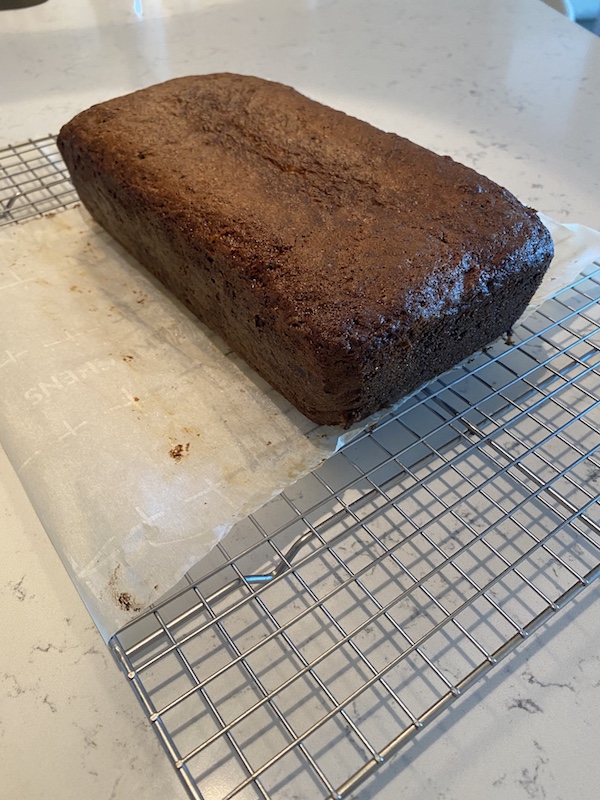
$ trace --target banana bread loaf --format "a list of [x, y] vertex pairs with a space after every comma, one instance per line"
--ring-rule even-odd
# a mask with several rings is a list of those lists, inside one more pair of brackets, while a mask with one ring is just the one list
[[289, 87], [252, 77], [226, 73], [175, 79], [92, 107], [62, 127], [58, 143], [82, 202], [101, 225], [282, 394], [314, 422], [347, 426], [405, 395], [509, 330], [532, 296], [553, 256], [552, 238], [534, 213], [507, 191], [463, 165], [306, 98]]

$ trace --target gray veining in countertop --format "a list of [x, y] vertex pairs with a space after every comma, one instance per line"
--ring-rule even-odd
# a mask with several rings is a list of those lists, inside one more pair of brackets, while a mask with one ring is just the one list
[[120, 674], [25, 497], [23, 491], [4, 454], [0, 452], [0, 527], [3, 555], [0, 561], [0, 617], [2, 621], [0, 661], [0, 797], [18, 800], [77, 800], [82, 797], [119, 800], [127, 797], [182, 798], [186, 796], [175, 773], [169, 769], [157, 737], [152, 733], [124, 677]]

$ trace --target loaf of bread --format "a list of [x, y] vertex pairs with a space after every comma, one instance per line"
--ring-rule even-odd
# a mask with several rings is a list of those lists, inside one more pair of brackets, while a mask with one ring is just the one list
[[461, 164], [311, 100], [286, 86], [234, 73], [178, 78], [95, 106], [72, 119], [60, 132], [58, 143], [80, 198], [94, 218], [153, 274], [297, 408], [316, 423], [347, 426], [392, 403], [508, 331], [529, 302], [554, 254], [550, 235], [535, 214], [504, 189]]

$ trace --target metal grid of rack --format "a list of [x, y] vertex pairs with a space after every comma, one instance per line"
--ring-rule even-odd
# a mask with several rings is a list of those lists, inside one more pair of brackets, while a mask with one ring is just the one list
[[55, 136], [49, 136], [6, 147], [0, 151], [0, 226], [23, 221], [31, 218], [63, 209], [78, 202], [78, 197], [68, 178], [68, 173], [57, 149]]
[[114, 637], [113, 649], [193, 798], [266, 798], [287, 797], [343, 797], [600, 573], [600, 304], [600, 272], [597, 268], [534, 314], [513, 335], [512, 347], [501, 341], [448, 374], [235, 529], [176, 594]]
[[[117, 634], [110, 645], [192, 798], [206, 800], [293, 797], [344, 797], [537, 628], [600, 575], [600, 265], [594, 265], [575, 285], [544, 305], [513, 333], [511, 342], [498, 342], [442, 377], [270, 503], [237, 526], [169, 597]], [[42, 140], [41, 157], [20, 148], [35, 164], [40, 203], [29, 214], [18, 180], [4, 177], [0, 152], [0, 187], [9, 186], [3, 212], [12, 221], [67, 205], [76, 199], [50, 140]], [[60, 198], [56, 206], [44, 193]]]

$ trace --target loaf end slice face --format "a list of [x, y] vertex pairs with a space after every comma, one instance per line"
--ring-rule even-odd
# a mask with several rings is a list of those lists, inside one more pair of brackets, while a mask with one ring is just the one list
[[553, 256], [552, 239], [534, 211], [522, 205], [512, 194], [465, 166], [308, 99], [287, 86], [251, 77], [225, 73], [175, 79], [96, 106], [78, 115], [62, 129], [57, 142], [81, 199], [94, 218], [156, 277], [306, 416], [318, 423], [347, 426], [392, 403], [508, 331], [527, 306]]

